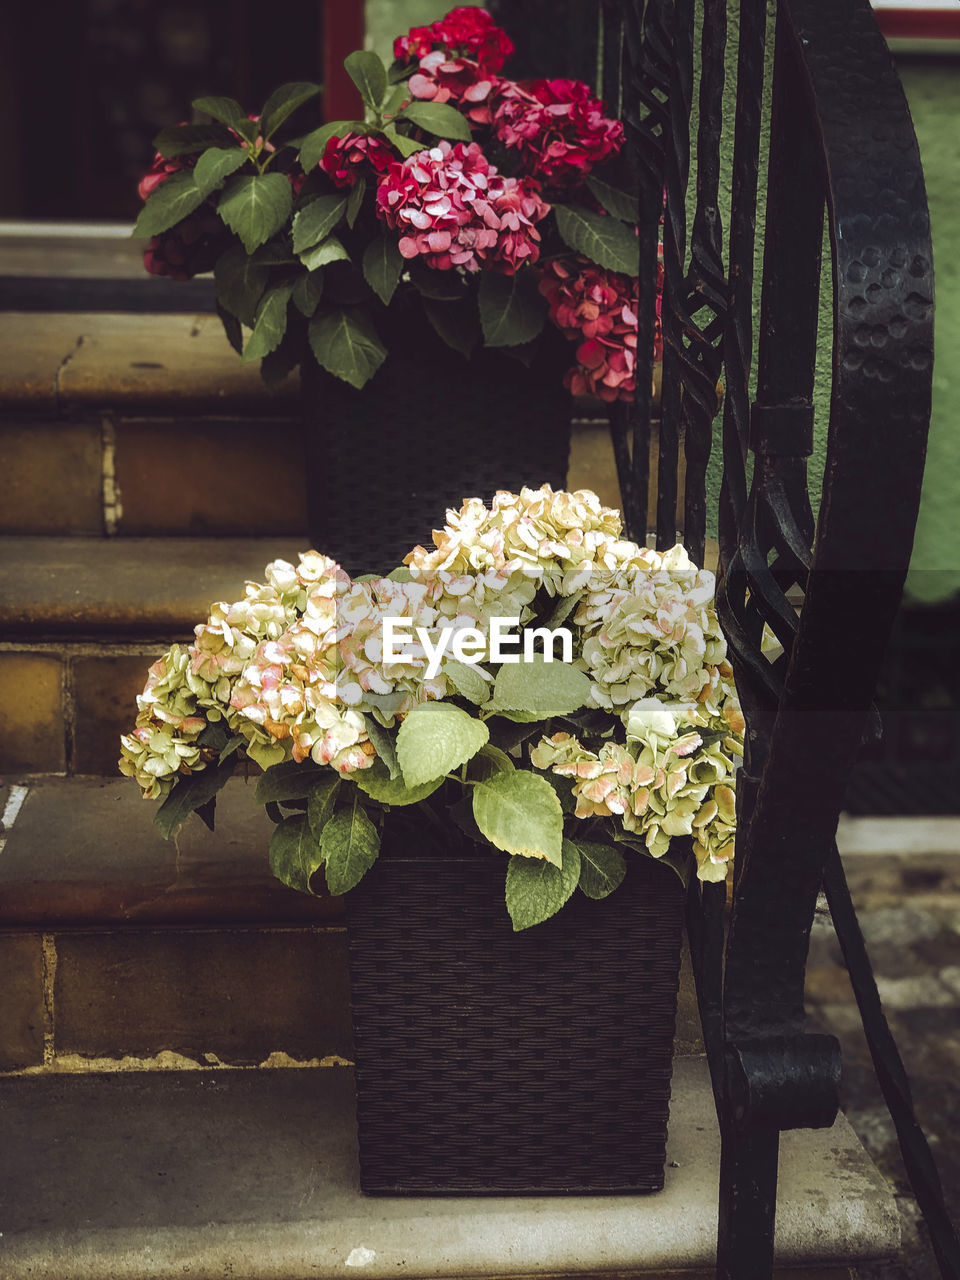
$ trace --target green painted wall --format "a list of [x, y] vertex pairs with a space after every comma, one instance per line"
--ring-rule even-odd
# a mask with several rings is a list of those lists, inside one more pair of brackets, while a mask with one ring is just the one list
[[[936, 348], [933, 411], [927, 469], [908, 590], [911, 600], [932, 603], [960, 590], [960, 383], [960, 101], [960, 59], [903, 58], [899, 67], [919, 140], [926, 176], [933, 231], [937, 288]], [[832, 325], [828, 249], [825, 242], [815, 394], [815, 443], [810, 465], [811, 497], [816, 512], [824, 466], [829, 405]], [[366, 0], [367, 44], [390, 60], [393, 36], [442, 16], [452, 5], [438, 0]], [[723, 219], [728, 227], [735, 98], [735, 52], [737, 44], [737, 0], [730, 0], [724, 147]], [[707, 477], [708, 509], [717, 510], [720, 484], [719, 444], [717, 440]], [[768, 134], [765, 129], [761, 144], [760, 191], [764, 191]], [[755, 278], [760, 279], [763, 244], [762, 222], [758, 227]], [[772, 39], [768, 43], [766, 93], [769, 100]], [[691, 168], [691, 209], [695, 182], [695, 156]], [[771, 33], [776, 0], [768, 0]], [[759, 317], [759, 299], [754, 300], [755, 325]]]

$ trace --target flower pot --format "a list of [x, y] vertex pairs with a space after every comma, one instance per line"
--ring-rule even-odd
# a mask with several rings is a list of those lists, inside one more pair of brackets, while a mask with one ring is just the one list
[[569, 451], [571, 404], [561, 380], [570, 356], [563, 338], [549, 331], [540, 336], [530, 366], [498, 349], [480, 348], [469, 360], [442, 343], [418, 310], [392, 307], [388, 317], [377, 322], [390, 355], [368, 384], [359, 391], [305, 360], [302, 373], [311, 544], [342, 563], [349, 573], [389, 572], [417, 542], [429, 544], [432, 529], [442, 524], [445, 511], [468, 497], [490, 498], [501, 487], [518, 491], [522, 485], [564, 487]]
[[683, 889], [671, 868], [630, 853], [626, 881], [607, 900], [591, 902], [578, 891], [556, 917], [514, 934], [504, 904], [504, 858], [453, 838], [441, 851], [408, 835], [385, 841], [379, 865], [346, 897], [357, 1068], [357, 1110], [362, 1190], [375, 1194], [629, 1193], [662, 1188], [682, 931]]

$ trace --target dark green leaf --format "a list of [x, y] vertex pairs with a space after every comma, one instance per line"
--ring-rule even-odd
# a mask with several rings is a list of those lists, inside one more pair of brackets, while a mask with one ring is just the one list
[[194, 100], [192, 104], [193, 108], [210, 116], [228, 126], [248, 141], [253, 142], [256, 138], [259, 127], [258, 123], [250, 120], [238, 102], [228, 97], [211, 96]]
[[214, 269], [214, 273], [218, 302], [224, 309], [248, 327], [252, 328], [255, 321], [257, 306], [266, 286], [269, 274], [268, 269], [252, 259], [241, 245], [235, 245], [218, 259]]
[[579, 887], [587, 897], [598, 900], [606, 897], [622, 883], [626, 873], [626, 863], [621, 850], [608, 845], [577, 839], [573, 841], [580, 854], [581, 863]]
[[302, 892], [311, 892], [310, 879], [323, 862], [324, 855], [319, 842], [315, 839], [305, 814], [284, 818], [274, 831], [269, 845], [269, 862], [272, 872], [282, 883]]
[[336, 193], [318, 197], [296, 214], [293, 223], [293, 249], [296, 254], [316, 245], [330, 235], [342, 218], [347, 206], [347, 198]]
[[605, 268], [636, 278], [639, 268], [639, 249], [634, 227], [614, 218], [596, 213], [575, 205], [555, 205], [553, 207], [560, 236], [568, 246]]
[[218, 205], [218, 212], [221, 218], [239, 237], [250, 254], [283, 227], [290, 214], [292, 205], [291, 185], [286, 176], [277, 172], [261, 175], [235, 175], [228, 180]]
[[581, 871], [579, 851], [571, 841], [563, 840], [561, 865], [556, 866], [546, 862], [517, 856], [511, 857], [507, 871], [505, 896], [514, 931], [520, 931], [540, 923], [552, 916], [565, 904], [577, 886]]
[[394, 739], [390, 732], [377, 721], [376, 717], [368, 714], [364, 718], [367, 734], [376, 751], [378, 757], [385, 765], [391, 779], [396, 779], [402, 776], [396, 753]]
[[288, 237], [279, 235], [258, 248], [252, 256], [254, 262], [261, 266], [297, 266], [297, 260], [291, 251]]
[[380, 340], [368, 316], [360, 310], [335, 309], [316, 313], [310, 322], [309, 333], [310, 347], [319, 364], [333, 375], [359, 389], [374, 375], [387, 356], [387, 351]]
[[378, 854], [380, 842], [376, 828], [355, 796], [349, 808], [338, 810], [323, 828], [322, 847], [327, 885], [332, 894], [343, 894], [353, 888], [373, 864]]
[[501, 749], [488, 742], [470, 762], [468, 770], [469, 779], [482, 780], [491, 777], [498, 773], [509, 773], [514, 771], [516, 766], [513, 760]]
[[204, 824], [211, 832], [215, 831], [215, 819], [216, 797], [212, 797], [209, 801], [197, 807], [195, 811], [196, 815], [202, 820]]
[[415, 259], [409, 263], [408, 268], [412, 282], [423, 297], [439, 301], [459, 301], [468, 296], [468, 287], [462, 278], [456, 271], [431, 269]]
[[480, 318], [486, 345], [490, 347], [511, 346], [528, 342], [538, 336], [544, 325], [546, 317], [546, 302], [539, 293], [534, 272], [519, 272], [510, 277], [497, 272], [489, 271], [482, 275], [478, 293]]
[[603, 179], [594, 172], [586, 177], [587, 187], [607, 212], [607, 213], [628, 223], [637, 223], [639, 216], [639, 194], [637, 190], [630, 191], [617, 186]]
[[382, 104], [387, 88], [387, 73], [382, 59], [373, 51], [359, 50], [350, 54], [344, 61], [344, 68], [359, 91], [364, 102], [372, 111], [377, 112]]
[[391, 116], [399, 110], [403, 103], [412, 97], [406, 78], [399, 82], [391, 82], [391, 88], [382, 105], [383, 117]]
[[443, 778], [437, 778], [425, 783], [407, 786], [401, 776], [391, 777], [383, 758], [377, 760], [368, 768], [357, 771], [354, 777], [359, 788], [377, 802], [384, 805], [400, 807], [419, 803], [427, 798], [443, 784]]
[[223, 745], [220, 751], [217, 764], [221, 764], [237, 751], [244, 746], [246, 739], [242, 734], [235, 734], [228, 739]]
[[271, 388], [279, 384], [302, 360], [305, 347], [302, 333], [295, 332], [289, 327], [281, 344], [261, 360], [260, 371], [264, 383]]
[[258, 306], [253, 331], [243, 352], [242, 361], [247, 362], [265, 357], [279, 345], [286, 331], [287, 325], [288, 302], [293, 291], [293, 285], [288, 283], [270, 288], [265, 293]]
[[398, 247], [396, 237], [388, 234], [370, 242], [364, 252], [362, 262], [363, 275], [367, 282], [384, 304], [389, 304], [400, 278], [403, 268], [404, 261]]
[[341, 138], [350, 132], [365, 134], [368, 130], [364, 122], [340, 120], [326, 123], [306, 136], [300, 149], [300, 163], [305, 173], [316, 167], [324, 153], [329, 140], [334, 137]]
[[352, 229], [361, 208], [367, 185], [366, 179], [362, 177], [357, 180], [352, 188], [347, 202], [346, 217], [348, 227]]
[[154, 145], [159, 153], [166, 159], [203, 151], [210, 147], [228, 147], [236, 141], [228, 129], [218, 124], [202, 125], [187, 124], [167, 127], [161, 130], [154, 140]]
[[433, 328], [448, 346], [468, 358], [480, 343], [482, 335], [476, 305], [473, 299], [468, 297], [455, 302], [438, 302], [428, 298], [423, 299], [424, 310]]
[[219, 766], [209, 766], [188, 776], [179, 778], [171, 791], [155, 814], [154, 823], [165, 838], [170, 838], [180, 827], [189, 815], [212, 799], [232, 776], [233, 769], [232, 762]]
[[307, 797], [312, 787], [329, 774], [329, 770], [310, 761], [298, 762], [290, 760], [274, 765], [263, 772], [257, 783], [254, 798], [258, 803], [264, 804], [270, 801], [280, 802]]
[[307, 798], [307, 818], [314, 836], [319, 842], [324, 827], [333, 815], [341, 783], [341, 779], [335, 772], [328, 770], [330, 776], [315, 784], [311, 789]]
[[383, 131], [386, 138], [400, 153], [404, 159], [425, 149], [424, 143], [400, 133], [393, 125], [387, 125]]
[[131, 235], [135, 238], [156, 236], [171, 228], [190, 214], [204, 201], [203, 193], [196, 188], [191, 171], [179, 171], [164, 180], [150, 195], [141, 211]]
[[243, 344], [243, 336], [241, 324], [238, 318], [228, 312], [218, 300], [217, 311], [223, 326], [227, 339], [237, 354], [242, 354]]
[[349, 254], [337, 236], [330, 236], [325, 240], [300, 254], [300, 262], [311, 272], [337, 261], [349, 261]]
[[423, 101], [413, 101], [396, 116], [397, 121], [406, 120], [439, 137], [461, 141], [468, 143], [472, 140], [470, 125], [465, 116], [455, 108], [445, 104]]
[[205, 197], [223, 185], [226, 178], [245, 163], [249, 158], [249, 151], [237, 146], [226, 149], [212, 148], [207, 150], [199, 158], [193, 171], [195, 185]]
[[304, 273], [298, 280], [294, 288], [292, 296], [294, 304], [304, 317], [309, 319], [314, 313], [322, 295], [323, 287], [323, 273], [321, 269], [316, 271]]
[[274, 133], [294, 111], [321, 92], [321, 86], [310, 82], [290, 82], [273, 91], [262, 109], [260, 117], [260, 128], [264, 139], [270, 139]]
[[284, 814], [279, 804], [272, 801], [265, 804], [265, 810], [267, 815], [274, 824], [280, 824], [284, 819]]

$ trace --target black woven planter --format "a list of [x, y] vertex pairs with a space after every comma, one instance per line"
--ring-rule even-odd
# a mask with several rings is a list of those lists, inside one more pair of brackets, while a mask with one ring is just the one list
[[499, 350], [481, 349], [468, 360], [441, 342], [421, 314], [393, 308], [389, 323], [377, 320], [391, 355], [360, 392], [306, 360], [302, 368], [311, 545], [338, 560], [350, 573], [389, 572], [418, 542], [429, 546], [432, 529], [442, 526], [446, 509], [476, 495], [488, 501], [497, 490], [549, 483], [558, 489], [565, 486], [569, 447], [571, 401], [560, 380], [570, 361], [569, 346], [557, 332], [541, 335], [530, 367]]
[[640, 855], [630, 855], [626, 882], [604, 902], [589, 901], [578, 891], [556, 918], [515, 935], [504, 905], [505, 857], [473, 852], [454, 841], [446, 854], [392, 846], [347, 900], [357, 1072], [357, 1108], [362, 1190], [375, 1194], [629, 1193], [662, 1188], [680, 957], [683, 893], [675, 872]]

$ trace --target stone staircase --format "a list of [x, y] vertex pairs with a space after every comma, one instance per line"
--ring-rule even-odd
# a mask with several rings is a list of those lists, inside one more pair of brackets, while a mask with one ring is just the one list
[[[275, 558], [305, 547], [306, 503], [296, 381], [269, 393], [253, 368], [239, 366], [213, 315], [25, 313], [0, 315], [0, 460], [6, 497], [0, 512], [0, 969], [0, 1276], [79, 1280], [242, 1276], [249, 1280], [334, 1276], [356, 1266], [371, 1276], [418, 1277], [698, 1273], [710, 1266], [716, 1231], [717, 1135], [689, 978], [683, 982], [667, 1190], [648, 1198], [369, 1200], [357, 1192], [352, 1110], [351, 1041], [344, 926], [339, 901], [307, 899], [275, 883], [265, 862], [270, 826], [237, 777], [227, 787], [213, 835], [193, 819], [170, 844], [159, 837], [133, 783], [115, 776], [118, 734], [130, 726], [147, 665], [173, 641], [187, 639], [213, 599], [232, 599]], [[821, 1267], [816, 1275], [839, 1277], [855, 1262], [896, 1252], [899, 1226], [889, 1193], [842, 1117], [830, 1132], [786, 1135], [777, 1252], [783, 1267]], [[574, 435], [570, 480], [617, 504], [612, 455], [604, 432], [584, 425]]]

